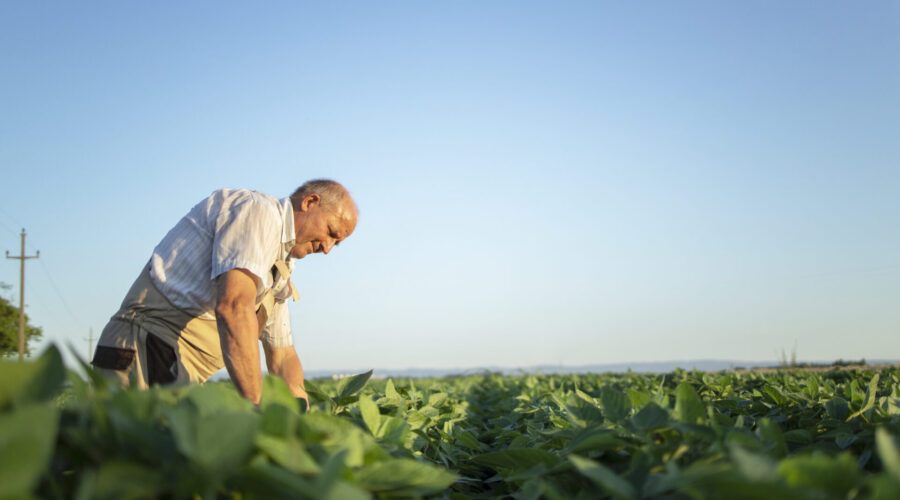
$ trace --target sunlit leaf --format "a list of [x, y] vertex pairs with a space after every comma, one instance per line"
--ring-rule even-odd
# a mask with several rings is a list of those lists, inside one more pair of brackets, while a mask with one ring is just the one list
[[364, 373], [342, 379], [339, 384], [337, 390], [339, 399], [348, 398], [356, 394], [364, 388], [366, 384], [373, 374], [373, 370]]
[[597, 485], [613, 498], [623, 500], [638, 498], [638, 492], [631, 483], [616, 474], [612, 471], [600, 464], [591, 460], [572, 455], [568, 458], [578, 471]]
[[8, 360], [0, 360], [0, 410], [15, 405], [21, 405], [47, 401], [55, 397], [59, 392], [66, 377], [66, 371], [60, 353], [54, 345], [50, 345], [36, 360], [23, 362]]
[[689, 384], [683, 381], [676, 389], [675, 418], [682, 422], [689, 423], [705, 423], [707, 420], [707, 409], [694, 388]]
[[0, 464], [0, 498], [24, 497], [32, 492], [39, 478], [47, 467], [53, 452], [53, 447], [56, 441], [59, 416], [56, 408], [51, 402], [22, 408], [10, 414], [0, 414]]

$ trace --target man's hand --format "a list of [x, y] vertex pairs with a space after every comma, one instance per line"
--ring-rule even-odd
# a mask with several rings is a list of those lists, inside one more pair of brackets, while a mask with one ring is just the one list
[[269, 373], [274, 374], [284, 379], [294, 397], [299, 398], [306, 399], [308, 404], [308, 397], [304, 385], [303, 369], [295, 349], [293, 346], [283, 347], [269, 347], [264, 344], [264, 350]]
[[257, 290], [255, 275], [244, 269], [232, 269], [216, 278], [217, 292], [217, 303], [215, 312], [220, 340], [226, 368], [233, 382], [241, 394], [255, 404], [260, 404], [262, 386], [259, 351], [259, 327], [255, 309]]

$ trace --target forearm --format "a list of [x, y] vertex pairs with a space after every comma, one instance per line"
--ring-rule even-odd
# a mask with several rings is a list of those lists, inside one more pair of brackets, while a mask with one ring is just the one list
[[279, 348], [266, 348], [266, 353], [267, 365], [271, 373], [285, 380], [291, 392], [295, 397], [308, 399], [304, 384], [304, 377], [302, 365], [293, 346]]
[[245, 308], [226, 310], [217, 310], [216, 315], [219, 334], [225, 365], [231, 379], [240, 393], [255, 404], [259, 404], [261, 398], [262, 380], [258, 339], [258, 325], [256, 315], [252, 308]]

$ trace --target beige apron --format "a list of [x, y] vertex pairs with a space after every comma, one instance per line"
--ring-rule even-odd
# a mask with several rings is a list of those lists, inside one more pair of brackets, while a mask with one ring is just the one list
[[[144, 268], [124, 299], [118, 311], [110, 320], [101, 334], [92, 364], [105, 375], [118, 380], [125, 386], [130, 385], [130, 379], [134, 380], [139, 388], [144, 389], [154, 384], [183, 384], [203, 382], [225, 366], [216, 321], [212, 319], [202, 319], [185, 312], [167, 300], [151, 281], [149, 263]], [[272, 291], [268, 290], [256, 308], [261, 336], [275, 301]], [[299, 296], [290, 280], [288, 265], [279, 261], [274, 267], [288, 283], [295, 301]]]

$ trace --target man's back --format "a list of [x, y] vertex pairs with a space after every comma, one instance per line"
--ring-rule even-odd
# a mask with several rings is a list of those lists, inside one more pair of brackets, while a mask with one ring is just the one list
[[166, 235], [155, 248], [151, 260], [151, 278], [161, 293], [176, 306], [205, 319], [213, 319], [216, 299], [214, 278], [231, 268], [246, 268], [260, 279], [259, 295], [273, 285], [270, 270], [274, 262], [285, 257], [284, 245], [293, 233], [290, 201], [286, 198], [280, 201], [264, 193], [243, 189], [224, 189], [216, 191], [193, 207]]

